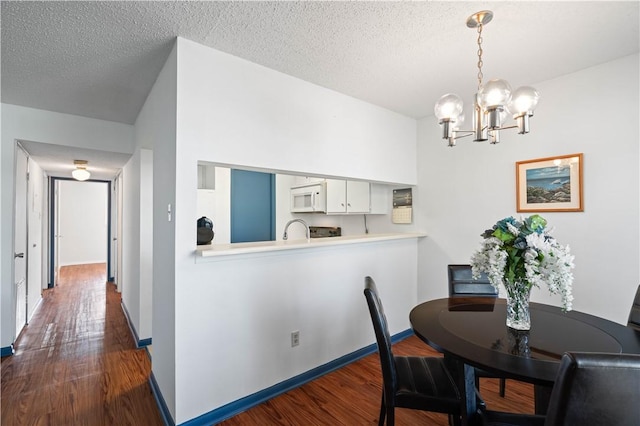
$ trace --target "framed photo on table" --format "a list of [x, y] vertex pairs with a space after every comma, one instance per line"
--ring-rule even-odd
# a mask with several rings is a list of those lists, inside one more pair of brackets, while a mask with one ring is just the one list
[[574, 154], [522, 161], [516, 162], [516, 195], [518, 212], [579, 212], [584, 211], [583, 200], [583, 153]]

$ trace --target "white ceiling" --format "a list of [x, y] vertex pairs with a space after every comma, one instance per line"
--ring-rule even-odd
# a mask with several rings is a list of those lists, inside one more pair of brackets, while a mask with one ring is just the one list
[[116, 176], [131, 156], [127, 154], [87, 149], [22, 140], [18, 142], [29, 154], [32, 159], [44, 170], [48, 172], [49, 176], [58, 177], [70, 177], [72, 172], [75, 168], [72, 160], [83, 160], [87, 161], [87, 169], [91, 174], [90, 180], [109, 180]]
[[99, 1], [28, 2], [1, 1], [1, 101], [5, 103], [133, 124], [177, 35], [319, 85], [415, 118], [433, 114], [433, 105], [443, 93], [455, 92], [468, 100], [476, 90], [477, 33], [464, 25], [468, 16], [484, 8], [494, 11], [494, 20], [484, 28], [484, 78], [507, 78], [515, 87], [547, 80], [640, 51], [639, 2], [357, 2], [253, 2]]

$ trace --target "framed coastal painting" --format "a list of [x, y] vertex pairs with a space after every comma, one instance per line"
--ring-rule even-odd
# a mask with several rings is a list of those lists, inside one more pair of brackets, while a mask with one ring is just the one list
[[583, 203], [583, 153], [522, 161], [516, 162], [516, 195], [518, 212], [580, 212], [584, 210]]

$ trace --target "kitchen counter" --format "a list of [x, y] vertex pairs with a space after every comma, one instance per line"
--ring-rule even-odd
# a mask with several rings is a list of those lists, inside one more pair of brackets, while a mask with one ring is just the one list
[[229, 256], [247, 254], [265, 253], [288, 250], [305, 250], [342, 245], [367, 243], [424, 237], [427, 234], [415, 233], [390, 233], [386, 234], [369, 234], [349, 236], [333, 237], [307, 239], [269, 241], [227, 244], [215, 244], [198, 246], [195, 252], [196, 256], [196, 261], [202, 261], [206, 258], [216, 258], [224, 256]]

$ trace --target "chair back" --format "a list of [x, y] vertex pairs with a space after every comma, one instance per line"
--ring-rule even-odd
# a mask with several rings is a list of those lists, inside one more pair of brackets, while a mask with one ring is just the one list
[[640, 285], [636, 292], [634, 300], [632, 304], [628, 320], [627, 326], [631, 327], [639, 331], [640, 331]]
[[376, 338], [380, 359], [383, 378], [383, 384], [385, 400], [393, 405], [397, 383], [397, 375], [396, 368], [391, 346], [391, 338], [389, 333], [387, 320], [378, 293], [374, 280], [367, 275], [365, 282], [364, 294], [367, 302]]
[[486, 274], [482, 273], [479, 279], [473, 279], [471, 267], [470, 265], [448, 265], [449, 295], [452, 296], [458, 295], [473, 296], [489, 296], [497, 297], [498, 291], [490, 282]]
[[551, 395], [545, 425], [550, 426], [587, 425], [593, 426], [604, 425], [630, 426], [640, 424], [640, 355], [630, 354], [576, 353], [564, 353]]

